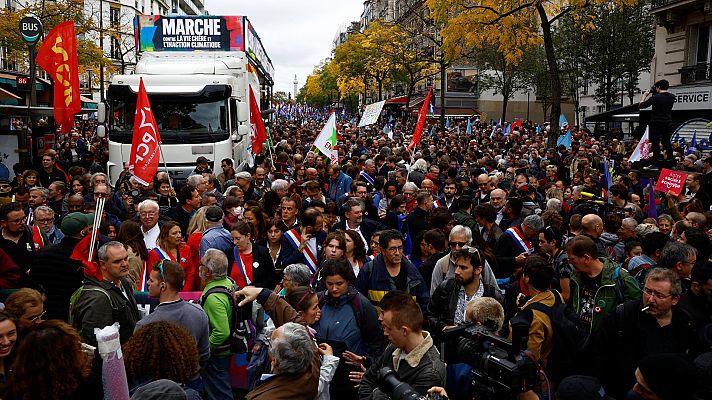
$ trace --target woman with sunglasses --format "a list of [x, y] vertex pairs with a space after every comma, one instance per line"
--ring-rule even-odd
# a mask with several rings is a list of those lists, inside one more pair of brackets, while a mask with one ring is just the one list
[[[196, 267], [191, 258], [191, 249], [184, 242], [180, 226], [174, 221], [165, 222], [161, 227], [156, 247], [148, 253], [147, 269], [146, 267], [142, 276], [141, 282], [144, 282], [144, 276], [145, 274], [147, 283], [151, 268], [162, 260], [170, 260], [179, 263], [185, 272], [185, 285], [182, 291], [193, 291], [192, 285], [196, 271]], [[140, 290], [146, 291], [147, 289], [142, 286]]]

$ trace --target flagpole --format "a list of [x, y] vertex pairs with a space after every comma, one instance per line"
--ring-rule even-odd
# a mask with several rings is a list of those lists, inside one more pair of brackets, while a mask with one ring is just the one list
[[163, 162], [165, 171], [168, 176], [168, 181], [171, 192], [174, 192], [174, 188], [172, 184], [172, 180], [169, 173], [162, 149], [162, 141], [157, 142], [159, 146], [159, 150], [162, 162]]

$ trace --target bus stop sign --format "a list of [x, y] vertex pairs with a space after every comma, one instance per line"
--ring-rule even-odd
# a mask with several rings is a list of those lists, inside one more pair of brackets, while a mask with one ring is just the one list
[[43, 32], [42, 25], [40, 21], [36, 17], [30, 16], [26, 16], [20, 20], [19, 26], [21, 35], [24, 41], [29, 45], [33, 45], [37, 43], [41, 37]]

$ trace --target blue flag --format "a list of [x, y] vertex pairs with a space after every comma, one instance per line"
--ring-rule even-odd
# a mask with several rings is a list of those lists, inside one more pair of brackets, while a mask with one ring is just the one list
[[572, 140], [571, 131], [566, 131], [568, 132], [564, 135], [560, 135], [557, 140], [557, 147], [561, 145], [563, 145], [568, 149], [570, 149]]
[[429, 137], [432, 137], [434, 133], [435, 129], [435, 125], [433, 125], [432, 124], [431, 129], [429, 133]]
[[568, 122], [564, 114], [562, 113], [560, 116], [559, 122], [560, 128], [563, 128], [564, 126], [568, 126]]
[[657, 210], [657, 206], [655, 198], [654, 182], [651, 178], [648, 188], [648, 217], [653, 218], [657, 221], [658, 219]]
[[697, 152], [696, 129], [693, 132], [693, 137], [689, 146], [686, 152], [686, 155]]
[[472, 135], [472, 131], [471, 122], [470, 118], [468, 118], [468, 122], [466, 130], [466, 134], [468, 135]]
[[602, 184], [605, 191], [605, 195], [603, 197], [609, 200], [610, 194], [610, 189], [613, 184], [609, 167], [609, 162], [607, 158], [604, 158], [604, 173], [603, 180]]
[[449, 117], [446, 117], [446, 128], [449, 129], [451, 128], [450, 121]]

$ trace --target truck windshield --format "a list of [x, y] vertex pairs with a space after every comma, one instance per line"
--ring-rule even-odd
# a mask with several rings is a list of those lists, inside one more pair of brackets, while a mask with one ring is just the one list
[[[228, 124], [228, 104], [226, 100], [200, 99], [177, 96], [172, 97], [162, 96], [149, 96], [149, 99], [163, 144], [190, 144], [215, 142], [225, 140], [229, 137]], [[131, 143], [133, 134], [136, 102], [135, 95], [131, 99], [122, 98], [109, 100], [110, 111], [110, 140], [122, 143]]]

